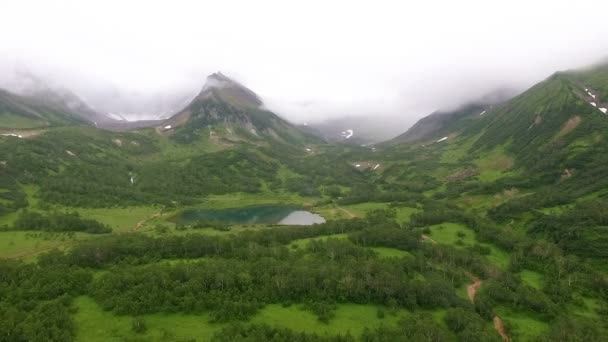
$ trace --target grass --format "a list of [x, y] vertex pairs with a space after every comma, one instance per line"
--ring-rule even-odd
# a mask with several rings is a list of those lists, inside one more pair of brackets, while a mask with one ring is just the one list
[[408, 257], [413, 257], [412, 254], [406, 251], [401, 250], [393, 248], [383, 247], [372, 247], [370, 249], [376, 252], [381, 257], [393, 257], [397, 258]]
[[482, 134], [482, 132], [465, 140], [461, 140], [460, 142], [456, 143], [449, 141], [447, 147], [444, 148], [440, 159], [442, 163], [456, 163], [465, 157], [473, 144]]
[[594, 298], [587, 297], [578, 295], [575, 295], [575, 299], [580, 300], [581, 304], [582, 305], [572, 306], [571, 311], [578, 315], [588, 318], [592, 319], [596, 319], [600, 318], [597, 311], [599, 309], [605, 307], [601, 300]]
[[240, 207], [255, 205], [273, 204], [305, 206], [312, 206], [317, 199], [315, 198], [303, 197], [294, 193], [274, 193], [269, 192], [265, 193], [253, 194], [239, 193], [235, 193], [223, 195], [210, 195], [202, 205], [196, 206], [196, 209], [220, 209]]
[[383, 319], [378, 318], [377, 314], [379, 307], [373, 305], [343, 304], [338, 305], [335, 311], [335, 317], [327, 324], [321, 323], [313, 313], [296, 305], [285, 307], [276, 304], [272, 305], [268, 305], [250, 320], [254, 323], [263, 323], [286, 328], [301, 332], [312, 333], [328, 336], [340, 334], [344, 334], [348, 332], [355, 336], [359, 336], [362, 332], [364, 328], [372, 328], [382, 325], [396, 325], [399, 320], [408, 314], [405, 310], [397, 311], [396, 315], [389, 314], [387, 309], [384, 309], [387, 313]]
[[28, 129], [39, 128], [47, 125], [41, 120], [32, 119], [22, 115], [17, 115], [9, 113], [4, 112], [0, 114], [0, 128], [15, 129]]
[[539, 290], [542, 289], [544, 281], [544, 276], [540, 273], [528, 270], [522, 270], [519, 274], [524, 284], [525, 284]]
[[516, 311], [503, 306], [495, 307], [495, 312], [499, 315], [505, 324], [507, 332], [513, 341], [533, 341], [538, 336], [548, 331], [549, 325], [537, 316], [531, 313]]
[[10, 231], [6, 232], [0, 232], [0, 258], [17, 259], [23, 259], [26, 261], [34, 260], [36, 255], [42, 252], [50, 250], [54, 248], [65, 248], [79, 241], [91, 238], [93, 235], [82, 233], [77, 233], [70, 237], [66, 233], [58, 234], [30, 231], [32, 232], [20, 231]]
[[309, 242], [311, 241], [315, 241], [326, 240], [330, 238], [344, 239], [348, 239], [348, 234], [344, 233], [340, 233], [342, 234], [324, 235], [311, 238], [307, 238], [294, 240], [290, 242], [290, 246], [294, 246], [297, 248], [306, 248]]
[[479, 179], [483, 182], [492, 182], [509, 174], [514, 162], [512, 157], [508, 156], [504, 150], [504, 146], [500, 146], [477, 160], [476, 163], [480, 170]]
[[132, 316], [118, 316], [103, 310], [89, 297], [77, 297], [74, 303], [77, 310], [74, 316], [74, 321], [76, 328], [76, 341], [89, 342], [102, 342], [123, 341], [140, 337], [146, 341], [158, 341], [195, 339], [199, 341], [208, 340], [217, 331], [224, 325], [209, 323], [208, 315], [164, 314], [152, 314], [142, 316], [148, 330], [143, 334], [135, 334], [131, 328]]
[[[316, 208], [313, 210], [327, 219], [338, 219], [349, 218], [352, 216], [361, 218], [366, 216], [367, 213], [373, 210], [380, 209], [386, 209], [390, 207], [388, 203], [367, 202], [363, 203], [343, 206], [327, 206]], [[402, 207], [395, 207], [397, 215], [396, 220], [400, 223], [404, 223], [409, 222], [411, 215], [420, 211], [418, 208]]]
[[434, 225], [428, 227], [431, 231], [430, 238], [440, 244], [446, 244], [461, 248], [472, 246], [476, 244], [486, 247], [490, 249], [490, 254], [486, 256], [489, 262], [503, 269], [508, 266], [510, 258], [509, 254], [492, 244], [479, 242], [476, 239], [476, 233], [471, 229], [461, 224], [453, 223], [444, 223], [440, 224]]
[[[97, 342], [123, 341], [139, 337], [147, 341], [159, 341], [195, 339], [199, 341], [206, 341], [217, 331], [222, 328], [224, 324], [209, 323], [209, 318], [207, 314], [194, 315], [171, 313], [162, 313], [142, 315], [148, 330], [143, 334], [136, 334], [131, 329], [132, 316], [117, 316], [110, 312], [103, 311], [91, 297], [82, 296], [75, 299], [74, 306], [77, 310], [74, 315], [74, 321], [76, 328], [76, 341]], [[382, 325], [396, 325], [399, 320], [409, 314], [404, 310], [393, 311], [373, 305], [345, 304], [338, 305], [335, 311], [335, 317], [327, 324], [321, 323], [314, 314], [298, 305], [286, 307], [276, 304], [266, 306], [250, 319], [251, 323], [265, 324], [292, 329], [296, 331], [329, 336], [348, 333], [357, 336], [361, 334], [364, 328], [372, 328]], [[385, 318], [379, 318], [377, 314], [379, 309], [383, 309], [386, 313]]]
[[76, 211], [83, 217], [97, 220], [112, 227], [114, 232], [123, 232], [132, 230], [136, 226], [138, 222], [146, 219], [161, 210], [158, 208], [147, 206], [141, 207], [113, 208], [69, 208], [67, 209]]

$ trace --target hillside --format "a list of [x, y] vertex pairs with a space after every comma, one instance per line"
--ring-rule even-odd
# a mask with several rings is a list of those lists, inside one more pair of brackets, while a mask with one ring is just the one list
[[158, 127], [159, 131], [171, 136], [174, 140], [183, 143], [190, 143], [201, 139], [201, 135], [208, 135], [217, 140], [223, 140], [227, 145], [242, 140], [260, 142], [267, 141], [295, 144], [301, 144], [307, 141], [319, 141], [310, 135], [303, 132], [285, 120], [265, 108], [261, 99], [250, 89], [218, 72], [208, 76], [205, 84], [199, 94], [184, 109], [165, 121]]
[[[608, 181], [604, 175], [608, 165], [607, 115], [603, 114], [604, 68], [557, 73], [516, 97], [489, 107], [474, 105], [424, 118], [404, 140], [369, 147], [327, 143], [310, 137], [266, 109], [257, 94], [221, 74], [211, 75], [199, 95], [182, 112], [154, 127], [116, 133], [89, 126], [48, 127], [39, 134], [21, 138], [0, 135], [0, 259], [0, 312], [0, 334], [6, 341], [281, 341], [347, 342], [392, 341], [603, 341], [607, 333], [608, 277]], [[293, 227], [283, 220], [258, 221], [261, 216], [284, 216], [285, 212], [314, 216], [320, 220]]]
[[420, 142], [440, 139], [448, 135], [454, 135], [460, 132], [474, 121], [480, 119], [486, 114], [488, 110], [512, 98], [517, 94], [516, 90], [509, 88], [497, 88], [473, 101], [468, 102], [453, 109], [436, 111], [425, 117], [419, 120], [405, 132], [385, 143], [392, 144]]
[[27, 129], [76, 124], [88, 124], [91, 122], [72, 111], [62, 106], [46, 102], [35, 98], [19, 96], [0, 89], [0, 129]]

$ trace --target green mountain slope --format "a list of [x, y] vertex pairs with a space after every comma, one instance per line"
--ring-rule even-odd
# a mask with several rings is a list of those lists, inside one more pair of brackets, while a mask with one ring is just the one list
[[159, 130], [169, 135], [176, 141], [183, 143], [190, 143], [200, 139], [202, 135], [214, 136], [215, 140], [222, 140], [226, 143], [243, 140], [259, 142], [268, 141], [296, 144], [300, 144], [310, 141], [319, 142], [311, 135], [303, 132], [288, 122], [265, 108], [260, 98], [252, 91], [244, 86], [220, 73], [216, 73], [209, 76], [205, 85], [201, 91], [187, 107], [160, 125]]
[[[480, 114], [476, 108], [461, 111], [422, 142], [379, 145], [373, 148], [315, 143], [263, 108], [252, 92], [216, 77], [187, 110], [162, 126], [129, 132], [112, 132], [84, 126], [50, 127], [38, 135], [21, 138], [0, 135], [0, 259], [0, 286], [0, 329], [7, 340], [104, 341], [108, 340], [299, 341], [602, 341], [606, 333], [608, 298], [608, 214], [608, 185], [603, 181], [606, 168], [606, 118], [599, 108], [601, 83], [591, 84], [594, 74], [558, 73], [519, 96]], [[212, 221], [182, 222], [175, 217], [192, 209], [214, 210], [267, 204], [302, 207], [326, 217], [327, 223], [296, 227]]]
[[86, 124], [90, 122], [73, 111], [61, 105], [46, 102], [36, 98], [19, 96], [0, 89], [0, 129], [26, 129], [75, 124]]
[[388, 144], [410, 143], [418, 141], [423, 141], [431, 139], [439, 139], [446, 135], [453, 134], [463, 127], [466, 127], [470, 121], [478, 119], [486, 112], [490, 105], [478, 104], [469, 104], [452, 111], [437, 111], [421, 119], [417, 122], [409, 129], [404, 133], [389, 141]]

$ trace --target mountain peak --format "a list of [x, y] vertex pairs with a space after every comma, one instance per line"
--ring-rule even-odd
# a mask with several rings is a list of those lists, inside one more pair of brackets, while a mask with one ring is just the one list
[[257, 94], [248, 88], [219, 71], [208, 76], [199, 96], [199, 98], [207, 98], [214, 95], [229, 103], [238, 107], [252, 107], [256, 108], [261, 107], [263, 103]]

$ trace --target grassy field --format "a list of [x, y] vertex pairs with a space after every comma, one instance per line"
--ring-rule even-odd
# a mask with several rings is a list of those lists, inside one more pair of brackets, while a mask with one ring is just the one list
[[370, 249], [376, 252], [379, 256], [384, 257], [394, 257], [398, 258], [407, 257], [413, 257], [412, 254], [406, 251], [401, 250], [393, 248], [383, 247], [371, 247]]
[[492, 182], [509, 174], [511, 168], [512, 168], [514, 161], [512, 157], [508, 156], [504, 150], [504, 146], [501, 146], [477, 160], [476, 163], [480, 170], [479, 179], [483, 182]]
[[587, 297], [576, 294], [575, 296], [578, 301], [579, 299], [582, 305], [572, 306], [571, 310], [578, 315], [588, 318], [595, 319], [600, 319], [597, 310], [606, 307], [606, 303], [603, 303], [601, 300]]
[[240, 207], [255, 205], [273, 204], [288, 205], [293, 205], [309, 207], [314, 205], [318, 198], [304, 197], [294, 193], [279, 193], [265, 192], [267, 193], [254, 194], [238, 193], [223, 195], [210, 195], [205, 202], [198, 206], [196, 206], [196, 209], [220, 209]]
[[11, 129], [29, 129], [43, 127], [47, 125], [41, 120], [36, 120], [20, 115], [16, 115], [4, 112], [0, 114], [0, 128]]
[[543, 277], [544, 279], [543, 275], [537, 272], [532, 271], [528, 270], [522, 270], [519, 274], [523, 282], [527, 285], [539, 290], [542, 289], [544, 282]]
[[[262, 323], [289, 328], [296, 331], [311, 333], [315, 333], [321, 335], [333, 335], [342, 334], [349, 332], [355, 336], [360, 335], [365, 327], [371, 328], [376, 327], [382, 324], [387, 325], [395, 325], [399, 320], [407, 315], [406, 310], [400, 310], [393, 314], [386, 314], [384, 318], [379, 318], [377, 314], [379, 307], [372, 305], [344, 304], [339, 304], [335, 312], [335, 317], [327, 324], [321, 323], [312, 312], [303, 309], [297, 305], [286, 307], [279, 305], [268, 305], [257, 314], [251, 321], [255, 323]], [[388, 312], [387, 308], [383, 308], [384, 311]]]
[[443, 223], [427, 227], [431, 230], [430, 238], [437, 243], [452, 245], [458, 247], [463, 248], [477, 244], [486, 247], [490, 249], [490, 253], [487, 257], [488, 260], [495, 265], [503, 268], [507, 267], [510, 259], [509, 254], [495, 246], [491, 244], [478, 242], [476, 239], [476, 233], [469, 228], [461, 224], [451, 223]]
[[507, 329], [509, 335], [513, 341], [533, 341], [536, 337], [545, 332], [549, 329], [549, 325], [534, 314], [516, 311], [506, 307], [495, 307], [495, 312], [501, 317]]
[[294, 246], [297, 248], [306, 248], [306, 247], [310, 241], [314, 241], [325, 240], [330, 238], [343, 239], [347, 239], [348, 235], [344, 233], [345, 234], [339, 234], [320, 236], [309, 238], [295, 240], [290, 243], [290, 246]]
[[[384, 209], [389, 208], [389, 203], [384, 203], [368, 202], [364, 203], [341, 206], [327, 206], [315, 208], [313, 210], [327, 219], [341, 219], [355, 217], [364, 217], [370, 211], [378, 209]], [[420, 211], [420, 209], [407, 207], [395, 207], [397, 214], [397, 221], [401, 223], [409, 222], [411, 215]]]
[[[168, 341], [194, 339], [198, 341], [208, 340], [217, 330], [222, 328], [224, 324], [209, 323], [209, 316], [205, 314], [195, 315], [168, 313], [151, 314], [142, 316], [147, 328], [146, 332], [138, 335], [131, 330], [132, 316], [118, 316], [102, 310], [91, 298], [83, 296], [76, 298], [74, 305], [76, 309], [74, 316], [77, 329], [76, 336], [76, 341], [89, 342], [100, 342], [123, 341], [140, 337], [147, 341]], [[321, 335], [335, 335], [349, 332], [354, 335], [360, 335], [365, 327], [372, 328], [381, 325], [394, 325], [408, 313], [404, 310], [394, 311], [371, 305], [343, 304], [338, 305], [335, 311], [335, 317], [327, 324], [320, 322], [312, 312], [304, 309], [299, 305], [294, 305], [287, 307], [274, 304], [265, 307], [249, 321], [253, 323], [260, 323], [289, 328], [300, 332], [315, 333]], [[378, 318], [378, 308], [386, 312], [385, 318]]]
[[193, 339], [200, 341], [208, 340], [213, 333], [222, 327], [222, 325], [209, 323], [208, 315], [160, 314], [144, 315], [143, 318], [148, 329], [144, 334], [136, 334], [131, 330], [132, 316], [116, 316], [110, 312], [104, 311], [89, 297], [78, 297], [75, 301], [74, 305], [77, 310], [74, 316], [76, 331], [76, 341], [87, 342], [104, 342], [123, 341], [139, 337], [146, 341], [169, 341]]
[[87, 208], [81, 208], [67, 209], [77, 211], [81, 216], [99, 221], [108, 225], [113, 228], [113, 232], [124, 232], [133, 230], [137, 224], [139, 222], [159, 212], [161, 208], [157, 208], [150, 206], [144, 206], [142, 207], [112, 208], [101, 208], [97, 209]]
[[33, 231], [29, 232], [21, 231], [10, 231], [6, 232], [0, 232], [0, 258], [17, 259], [22, 259], [28, 261], [34, 259], [36, 255], [42, 252], [50, 250], [54, 248], [66, 248], [79, 241], [93, 237], [94, 235], [83, 233], [75, 233], [72, 237], [64, 233], [60, 234], [46, 233]]

